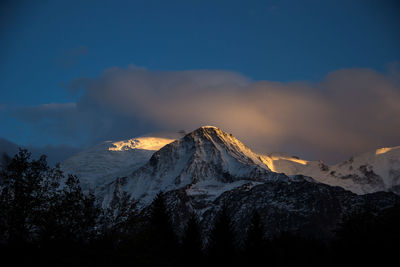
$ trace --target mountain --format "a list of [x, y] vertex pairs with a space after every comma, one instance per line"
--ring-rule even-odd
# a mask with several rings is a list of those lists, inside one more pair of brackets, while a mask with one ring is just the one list
[[400, 197], [392, 193], [381, 192], [372, 194], [358, 195], [339, 187], [320, 183], [309, 177], [301, 175], [286, 175], [282, 173], [273, 172], [259, 155], [253, 152], [233, 136], [215, 127], [204, 126], [166, 145], [154, 153], [148, 161], [129, 175], [117, 179], [101, 188], [99, 196], [103, 198], [104, 205], [110, 202], [115, 190], [129, 192], [138, 202], [144, 213], [158, 192], [164, 191], [176, 227], [182, 229], [191, 213], [198, 213], [203, 232], [208, 232], [213, 221], [222, 208], [226, 206], [239, 234], [244, 234], [249, 219], [254, 211], [258, 211], [268, 228], [265, 233], [271, 237], [283, 231], [294, 232], [306, 235], [314, 234], [321, 238], [329, 238], [343, 218], [352, 213], [367, 210], [380, 210], [400, 203]]
[[61, 168], [64, 172], [77, 175], [80, 179], [83, 188], [88, 189], [95, 189], [113, 181], [115, 178], [129, 175], [135, 170], [147, 162], [153, 153], [174, 140], [169, 138], [155, 137], [147, 136], [149, 137], [141, 137], [120, 141], [107, 141], [83, 151], [67, 159], [61, 163]]
[[[400, 194], [400, 147], [384, 148], [362, 154], [335, 165], [328, 165], [321, 161], [310, 161], [279, 153], [264, 155], [257, 155], [235, 138], [214, 127], [202, 127], [203, 130], [216, 130], [215, 134], [210, 135], [217, 139], [224, 140], [223, 145], [239, 144], [244, 149], [242, 154], [254, 161], [260, 168], [288, 175], [302, 175], [310, 177], [319, 182], [334, 186], [339, 186], [358, 194], [363, 194], [381, 191], [390, 191]], [[99, 188], [119, 177], [129, 176], [134, 171], [145, 164], [157, 150], [179, 138], [178, 134], [165, 133], [156, 135], [136, 138], [120, 141], [108, 141], [81, 152], [64, 161], [61, 165], [63, 170], [67, 173], [73, 173], [79, 176], [85, 188]], [[201, 159], [200, 153], [209, 155], [209, 152], [198, 146], [200, 150], [196, 154], [197, 161]], [[230, 168], [229, 174], [234, 165], [227, 164], [227, 158], [221, 158]], [[194, 172], [194, 175], [204, 176], [204, 173]], [[192, 169], [196, 163], [200, 162], [192, 162]], [[222, 151], [221, 146], [215, 151]], [[143, 193], [138, 190], [136, 194]], [[247, 166], [241, 168], [246, 170]]]
[[[129, 192], [135, 198], [141, 200], [144, 204], [148, 204], [155, 196], [160, 191], [165, 191], [174, 190], [188, 185], [193, 192], [205, 192], [212, 197], [216, 197], [222, 192], [241, 185], [249, 180], [253, 180], [261, 174], [271, 173], [267, 166], [261, 161], [259, 156], [253, 152], [233, 136], [213, 126], [204, 126], [165, 146], [153, 154], [148, 162], [136, 170], [130, 175], [120, 180], [123, 183], [122, 190]], [[105, 195], [110, 197], [112, 194], [109, 190]]]
[[[95, 188], [98, 196], [104, 207], [109, 203], [116, 192], [126, 191], [139, 202], [139, 206], [144, 214], [148, 211], [152, 201], [158, 192], [164, 191], [176, 227], [182, 229], [187, 220], [193, 212], [199, 215], [203, 231], [208, 232], [213, 221], [223, 207], [227, 208], [239, 234], [244, 234], [249, 219], [254, 211], [258, 211], [267, 227], [266, 234], [272, 236], [284, 231], [300, 233], [307, 235], [313, 233], [322, 238], [328, 237], [347, 214], [365, 210], [380, 210], [400, 203], [400, 196], [387, 192], [359, 195], [340, 187], [336, 186], [342, 179], [329, 177], [329, 181], [322, 182], [322, 176], [311, 177], [297, 174], [301, 170], [298, 165], [305, 166], [309, 165], [324, 172], [332, 171], [330, 166], [326, 166], [321, 162], [310, 162], [295, 158], [273, 155], [259, 155], [253, 152], [235, 137], [214, 126], [204, 126], [176, 140], [156, 137], [145, 137], [116, 142], [107, 142], [100, 144], [69, 159], [62, 164], [63, 170], [77, 173], [86, 188]], [[371, 158], [364, 156], [363, 160], [353, 159], [353, 169], [360, 162], [372, 162]], [[379, 189], [376, 184], [371, 183], [371, 191]], [[381, 166], [382, 162], [374, 161], [375, 166]], [[291, 174], [278, 173], [282, 170]], [[349, 169], [348, 164], [341, 167]], [[370, 170], [367, 166], [366, 173]]]
[[339, 186], [358, 194], [363, 194], [381, 191], [391, 191], [400, 194], [400, 146], [395, 147], [383, 148], [358, 155], [338, 164], [329, 166], [321, 161], [309, 161], [293, 157], [280, 154], [261, 155], [261, 159], [271, 170], [289, 175], [296, 175], [300, 174], [312, 177], [319, 182], [334, 186]]
[[320, 239], [328, 239], [333, 237], [336, 230], [345, 218], [354, 214], [369, 211], [379, 211], [400, 204], [400, 197], [394, 193], [380, 192], [370, 194], [358, 195], [339, 187], [334, 187], [310, 181], [301, 176], [289, 178], [283, 174], [272, 173], [273, 177], [260, 177], [258, 182], [249, 181], [240, 186], [227, 190], [214, 199], [207, 198], [207, 193], [200, 194], [187, 188], [183, 188], [166, 192], [166, 197], [172, 219], [179, 232], [183, 230], [192, 213], [196, 213], [200, 219], [200, 224], [204, 233], [209, 233], [216, 217], [222, 209], [226, 210], [232, 221], [235, 230], [239, 237], [244, 238], [254, 212], [259, 213], [267, 237], [273, 237], [285, 232], [291, 233], [302, 236]]

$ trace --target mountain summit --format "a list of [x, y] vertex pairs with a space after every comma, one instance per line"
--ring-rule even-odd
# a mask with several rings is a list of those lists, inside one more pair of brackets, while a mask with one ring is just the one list
[[255, 165], [263, 169], [269, 170], [267, 166], [261, 161], [260, 157], [232, 135], [227, 133], [216, 127], [212, 126], [204, 126], [186, 135], [181, 141], [177, 142], [181, 144], [187, 143], [192, 145], [195, 150], [194, 153], [195, 159], [200, 160], [204, 160], [217, 166], [219, 166], [227, 172], [231, 173], [236, 176], [240, 177], [250, 175], [246, 165]]
[[255, 180], [259, 177], [271, 173], [267, 166], [263, 163], [258, 155], [253, 152], [237, 139], [231, 135], [216, 127], [210, 126], [204, 126], [186, 135], [182, 138], [166, 145], [152, 155], [148, 162], [128, 176], [123, 179], [123, 184], [122, 189], [132, 194], [133, 197], [142, 200], [146, 203], [152, 200], [158, 191], [166, 191], [186, 187], [194, 189], [200, 187], [208, 190], [210, 194], [217, 194], [233, 187], [239, 186], [250, 180]]

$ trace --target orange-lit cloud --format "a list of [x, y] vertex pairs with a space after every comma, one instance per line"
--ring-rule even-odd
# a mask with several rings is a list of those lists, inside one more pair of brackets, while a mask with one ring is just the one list
[[[237, 73], [225, 71], [151, 71], [133, 66], [126, 69], [114, 68], [105, 71], [100, 77], [93, 79], [81, 79], [74, 83], [74, 88], [80, 88], [82, 95], [75, 108], [77, 113], [86, 114], [88, 120], [97, 121], [93, 128], [102, 127], [111, 131], [124, 131], [125, 137], [136, 125], [142, 125], [141, 131], [158, 129], [171, 130], [184, 129], [188, 131], [203, 125], [215, 125], [233, 134], [258, 152], [269, 152], [282, 151], [296, 154], [309, 159], [322, 159], [334, 161], [353, 154], [386, 146], [400, 145], [400, 87], [395, 75], [382, 73], [368, 69], [345, 69], [331, 72], [321, 81], [317, 83], [298, 82], [286, 83], [263, 81], [254, 82]], [[131, 123], [129, 127], [120, 126]], [[144, 121], [150, 127], [143, 126]], [[96, 114], [104, 118], [96, 118]]]

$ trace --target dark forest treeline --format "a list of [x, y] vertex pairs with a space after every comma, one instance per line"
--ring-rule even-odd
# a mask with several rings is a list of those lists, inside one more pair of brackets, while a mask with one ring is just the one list
[[208, 265], [239, 266], [364, 266], [374, 264], [383, 264], [397, 258], [400, 241], [400, 207], [391, 208], [378, 213], [372, 211], [350, 216], [338, 228], [332, 240], [317, 240], [287, 233], [283, 233], [272, 239], [265, 239], [264, 230], [269, 225], [263, 225], [260, 216], [255, 211], [248, 229], [247, 234], [241, 241], [235, 233], [234, 226], [224, 207], [216, 218], [209, 234], [204, 236], [200, 228], [196, 214], [192, 214], [182, 233], [176, 233], [171, 221], [164, 195], [159, 193], [146, 213], [139, 212], [135, 201], [126, 193], [115, 190], [112, 200], [107, 208], [101, 208], [92, 192], [83, 192], [76, 177], [72, 175], [65, 177], [58, 167], [52, 168], [47, 165], [45, 156], [33, 161], [26, 150], [21, 150], [14, 158], [5, 158], [0, 175], [0, 261], [14, 267], [20, 264], [32, 266], [204, 266]]

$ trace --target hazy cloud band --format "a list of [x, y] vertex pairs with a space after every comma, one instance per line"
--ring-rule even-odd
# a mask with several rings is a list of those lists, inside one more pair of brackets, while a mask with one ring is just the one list
[[132, 66], [128, 68], [110, 68], [94, 79], [79, 79], [72, 83], [71, 90], [79, 91], [80, 99], [76, 104], [53, 104], [19, 110], [14, 115], [46, 131], [50, 129], [53, 134], [73, 138], [81, 142], [92, 143], [104, 140], [130, 137], [150, 131], [161, 130], [191, 130], [202, 125], [215, 125], [233, 134], [257, 151], [262, 152], [284, 151], [308, 158], [334, 161], [350, 155], [384, 146], [400, 145], [400, 87], [397, 72], [382, 73], [368, 69], [345, 69], [331, 72], [321, 81], [317, 83], [295, 82], [287, 83], [264, 81], [253, 81], [235, 72], [203, 70], [187, 71], [153, 71]]

